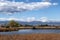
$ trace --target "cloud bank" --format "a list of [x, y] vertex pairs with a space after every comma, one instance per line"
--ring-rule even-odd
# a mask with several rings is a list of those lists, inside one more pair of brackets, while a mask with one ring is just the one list
[[49, 19], [46, 17], [42, 17], [38, 19], [37, 19], [34, 17], [27, 17], [26, 19], [22, 18], [0, 18], [0, 21], [8, 21], [13, 20], [18, 21], [29, 22], [36, 21], [47, 22], [51, 22], [49, 21], [56, 22], [60, 22], [60, 18], [59, 20], [53, 19]]
[[45, 8], [56, 5], [58, 5], [58, 3], [52, 3], [47, 1], [43, 2], [33, 2], [29, 3], [21, 2], [13, 2], [5, 0], [1, 0], [3, 1], [0, 1], [0, 13], [18, 13], [26, 11], [38, 9]]

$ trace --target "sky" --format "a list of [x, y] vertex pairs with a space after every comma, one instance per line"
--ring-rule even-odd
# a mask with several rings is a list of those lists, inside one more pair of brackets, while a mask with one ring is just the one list
[[50, 20], [51, 21], [60, 21], [60, 0], [0, 0], [0, 21], [13, 20], [22, 21], [26, 21], [28, 22], [33, 21], [40, 21], [45, 22]]

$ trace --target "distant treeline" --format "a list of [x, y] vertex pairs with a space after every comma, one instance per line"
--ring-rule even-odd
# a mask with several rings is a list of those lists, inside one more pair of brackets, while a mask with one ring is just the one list
[[17, 22], [13, 20], [9, 21], [7, 24], [3, 25], [0, 25], [0, 32], [13, 31], [17, 31], [21, 29], [54, 29], [52, 28], [56, 29], [60, 29], [59, 26], [51, 25], [46, 24], [42, 25], [43, 24], [37, 25], [27, 25], [29, 24], [24, 25], [20, 24]]
[[3, 25], [0, 25], [0, 27], [8, 28], [15, 27], [41, 27], [50, 26], [48, 27], [54, 26], [55, 28], [55, 25], [50, 25], [46, 24], [42, 25], [44, 24], [36, 25], [30, 25], [26, 24], [24, 25], [20, 24], [17, 22], [13, 20], [9, 21], [7, 24]]

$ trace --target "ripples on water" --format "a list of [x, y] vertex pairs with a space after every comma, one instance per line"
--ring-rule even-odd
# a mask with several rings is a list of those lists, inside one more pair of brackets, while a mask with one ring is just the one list
[[0, 32], [0, 34], [32, 34], [37, 33], [41, 33], [45, 34], [46, 33], [60, 33], [60, 30], [58, 29], [34, 29], [36, 30], [30, 29], [26, 29], [17, 31], [7, 32]]

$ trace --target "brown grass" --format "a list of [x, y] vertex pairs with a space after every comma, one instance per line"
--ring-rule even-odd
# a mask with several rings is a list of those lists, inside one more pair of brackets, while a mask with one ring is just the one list
[[0, 32], [11, 31], [17, 31], [19, 29], [15, 28], [0, 28]]
[[0, 35], [0, 40], [60, 40], [60, 34], [26, 34], [20, 35], [22, 34], [18, 35]]

